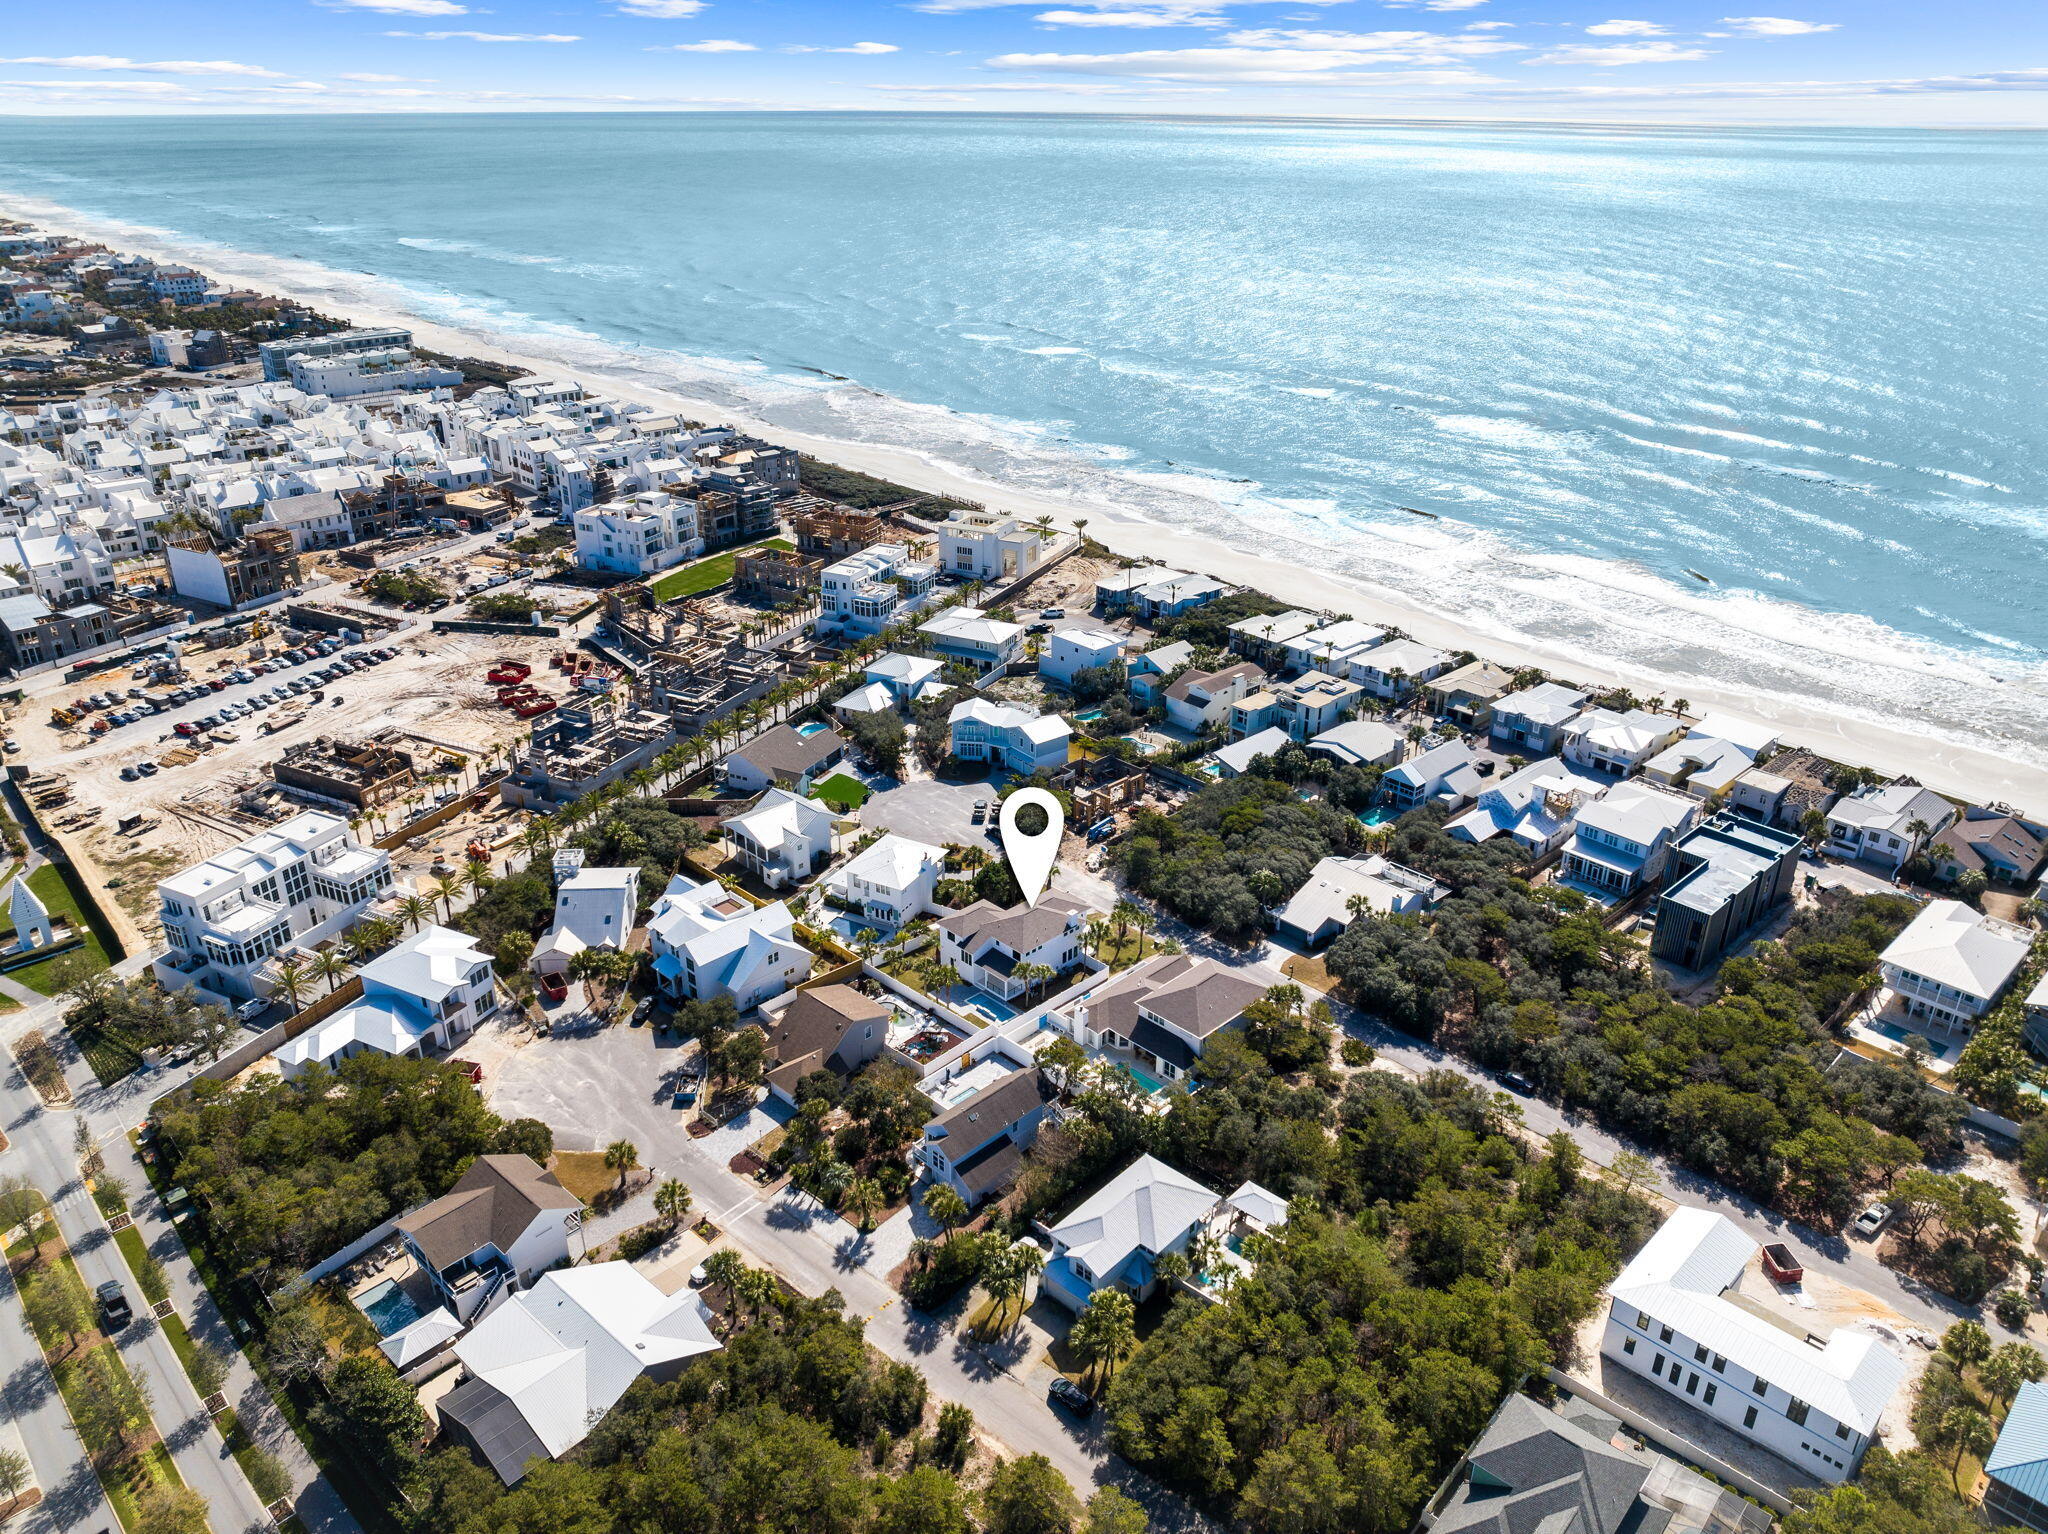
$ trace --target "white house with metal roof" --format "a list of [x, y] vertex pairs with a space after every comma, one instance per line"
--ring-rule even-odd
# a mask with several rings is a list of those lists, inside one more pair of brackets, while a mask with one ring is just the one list
[[1582, 690], [1546, 681], [1507, 695], [1494, 702], [1490, 729], [1494, 738], [1543, 756], [1552, 753], [1561, 740], [1563, 728], [1582, 711], [1588, 694]]
[[978, 672], [988, 672], [1016, 661], [1022, 655], [1025, 630], [1022, 625], [993, 618], [980, 608], [960, 606], [948, 609], [919, 626], [918, 633], [943, 660], [967, 665]]
[[1308, 880], [1274, 916], [1278, 933], [1310, 949], [1344, 930], [1354, 918], [1352, 902], [1360, 902], [1360, 909], [1383, 915], [1423, 913], [1450, 893], [1429, 876], [1374, 854], [1359, 858], [1325, 857], [1315, 865]]
[[1614, 784], [1602, 798], [1581, 808], [1559, 866], [1557, 880], [1605, 902], [1625, 898], [1664, 873], [1675, 841], [1699, 821], [1700, 802], [1639, 781]]
[[944, 872], [945, 849], [889, 832], [825, 877], [824, 888], [828, 897], [859, 912], [862, 918], [892, 929], [936, 908], [935, 885]]
[[647, 918], [646, 927], [656, 984], [675, 1000], [730, 998], [742, 1014], [809, 977], [811, 955], [794, 934], [794, 917], [786, 904], [775, 900], [758, 908], [714, 879], [697, 882], [680, 873], [673, 877]]
[[354, 1055], [372, 1051], [389, 1056], [412, 1056], [452, 1048], [495, 1012], [498, 1004], [492, 961], [469, 934], [430, 924], [388, 952], [359, 968], [363, 997], [335, 1011], [278, 1048], [274, 1055], [287, 1079], [316, 1063], [332, 1066]]
[[1445, 825], [1447, 833], [1460, 840], [1483, 843], [1497, 837], [1509, 837], [1532, 857], [1540, 857], [1557, 847], [1573, 830], [1580, 810], [1602, 797], [1612, 785], [1609, 780], [1574, 768], [1557, 756], [1531, 763], [1485, 786], [1471, 809]]
[[749, 809], [720, 823], [727, 840], [742, 861], [768, 888], [778, 889], [808, 881], [834, 851], [836, 816], [822, 804], [780, 788], [770, 788]]
[[2028, 958], [2034, 937], [2032, 930], [1991, 917], [1952, 899], [1932, 900], [1880, 955], [1880, 971], [1886, 988], [1897, 996], [1911, 1022], [1948, 1035], [1968, 1036], [1976, 1021], [1990, 1011]]
[[1611, 1364], [1640, 1376], [1681, 1402], [1825, 1482], [1847, 1481], [1876, 1434], [1881, 1415], [1905, 1376], [1906, 1366], [1875, 1334], [1844, 1328], [1824, 1337], [1814, 1334], [1774, 1295], [1761, 1294], [1770, 1284], [1757, 1273], [1744, 1280], [1760, 1247], [1729, 1220], [1710, 1211], [1682, 1206], [1674, 1213], [1613, 1282], [1600, 1353]]
[[703, 1305], [694, 1289], [666, 1295], [628, 1262], [616, 1261], [546, 1273], [529, 1289], [514, 1293], [454, 1344], [465, 1378], [437, 1404], [441, 1422], [510, 1486], [523, 1477], [531, 1460], [557, 1458], [577, 1445], [638, 1377], [669, 1381], [693, 1358], [720, 1348]]
[[1956, 806], [1932, 791], [1909, 783], [1866, 787], [1838, 800], [1828, 812], [1828, 852], [1844, 858], [1865, 860], [1896, 870], [1958, 817]]
[[1100, 1289], [1121, 1288], [1142, 1303], [1157, 1286], [1156, 1259], [1169, 1252], [1184, 1252], [1191, 1238], [1217, 1208], [1219, 1196], [1212, 1190], [1150, 1155], [1142, 1156], [1053, 1227], [1042, 1227], [1052, 1243], [1052, 1254], [1041, 1271], [1040, 1291], [1079, 1313]]
[[1988, 1482], [1983, 1498], [1983, 1508], [2000, 1525], [2024, 1526], [2048, 1534], [2048, 1381], [2024, 1382], [2014, 1399], [1990, 1456], [1983, 1463]]

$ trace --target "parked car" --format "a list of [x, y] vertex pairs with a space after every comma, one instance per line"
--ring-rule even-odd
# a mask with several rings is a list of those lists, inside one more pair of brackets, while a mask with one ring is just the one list
[[1889, 1223], [1893, 1215], [1891, 1206], [1883, 1202], [1876, 1202], [1857, 1215], [1851, 1225], [1852, 1234], [1865, 1239], [1874, 1239]]
[[1042, 609], [1040, 617], [1047, 619], [1063, 619], [1066, 615], [1064, 607], [1055, 606]]
[[1065, 1408], [1075, 1414], [1084, 1418], [1092, 1416], [1095, 1409], [1094, 1399], [1080, 1386], [1063, 1374], [1054, 1378], [1048, 1389], [1048, 1399], [1054, 1404]]
[[253, 998], [238, 1005], [235, 1009], [235, 1014], [239, 1021], [246, 1023], [261, 1015], [270, 1005], [269, 1000], [264, 998]]
[[120, 780], [128, 782], [138, 781], [140, 775], [133, 765], [121, 768], [118, 775]]
[[703, 1288], [708, 1281], [708, 1271], [702, 1262], [693, 1267], [688, 1278], [688, 1285], [692, 1288]]
[[113, 1279], [100, 1284], [95, 1291], [101, 1316], [107, 1329], [116, 1330], [127, 1325], [132, 1318], [132, 1308], [121, 1284]]
[[158, 764], [152, 761], [145, 761], [137, 764], [137, 771], [144, 777], [154, 776], [159, 770]]

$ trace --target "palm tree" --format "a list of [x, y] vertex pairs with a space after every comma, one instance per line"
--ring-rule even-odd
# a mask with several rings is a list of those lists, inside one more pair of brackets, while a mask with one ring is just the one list
[[1098, 915], [1091, 915], [1085, 923], [1083, 936], [1084, 942], [1089, 951], [1098, 955], [1103, 945], [1110, 935], [1111, 929], [1109, 922]]
[[1107, 1386], [1121, 1362], [1136, 1348], [1135, 1308], [1129, 1295], [1117, 1288], [1106, 1288], [1095, 1293], [1070, 1330], [1069, 1341], [1077, 1354], [1088, 1362], [1094, 1372], [1097, 1391]]
[[954, 1231], [968, 1219], [971, 1212], [964, 1198], [950, 1186], [940, 1184], [929, 1189], [924, 1196], [924, 1205], [927, 1215], [940, 1226], [949, 1244]]
[[872, 1218], [874, 1213], [886, 1201], [882, 1189], [874, 1179], [866, 1176], [856, 1176], [849, 1181], [844, 1191], [844, 1205], [855, 1213], [860, 1230], [865, 1234], [873, 1229]]
[[[993, 1260], [986, 1271], [983, 1284], [993, 1303], [989, 1328], [995, 1331], [997, 1322], [1006, 1317], [1012, 1299], [1021, 1300], [1030, 1277], [1043, 1266], [1044, 1252], [1033, 1243], [1021, 1240], [1014, 1243]], [[1020, 1302], [1019, 1315], [1021, 1319], [1022, 1307]]]
[[348, 961], [340, 951], [330, 948], [320, 952], [313, 960], [311, 966], [312, 972], [328, 983], [330, 994], [337, 989], [342, 980], [348, 975], [350, 968]]
[[434, 918], [435, 910], [434, 901], [416, 893], [405, 896], [398, 904], [399, 919], [415, 931]]
[[1139, 909], [1134, 903], [1126, 899], [1119, 899], [1114, 905], [1109, 916], [1119, 948], [1126, 934], [1136, 918], [1140, 914]]
[[679, 1226], [687, 1216], [692, 1206], [692, 1197], [688, 1188], [679, 1179], [669, 1178], [662, 1182], [655, 1191], [653, 1203], [657, 1215], [672, 1229]]
[[628, 1174], [640, 1166], [637, 1148], [631, 1141], [621, 1139], [611, 1143], [604, 1151], [603, 1162], [607, 1169], [619, 1172], [619, 1189], [623, 1191]]
[[452, 920], [452, 899], [461, 887], [459, 881], [452, 877], [435, 880], [430, 886], [430, 893], [433, 899], [440, 902], [444, 914], [443, 920]]
[[750, 1318], [761, 1315], [778, 1306], [782, 1299], [782, 1288], [772, 1274], [760, 1269], [747, 1269], [740, 1278], [737, 1287], [739, 1297], [744, 1304]]
[[273, 971], [273, 981], [276, 989], [284, 994], [295, 1013], [300, 1009], [301, 997], [310, 973], [308, 962], [294, 953], [279, 960]]
[[722, 1288], [730, 1299], [736, 1298], [739, 1283], [746, 1271], [745, 1263], [738, 1252], [729, 1248], [723, 1248], [711, 1253], [704, 1261], [707, 1287]]
[[494, 882], [490, 861], [486, 858], [470, 858], [466, 862], [462, 878], [463, 883], [473, 895], [479, 895]]
[[913, 1239], [909, 1248], [909, 1255], [917, 1264], [920, 1270], [928, 1269], [934, 1256], [939, 1248], [939, 1244], [930, 1238], [921, 1236]]
[[1941, 1435], [1956, 1447], [1956, 1455], [1952, 1467], [1952, 1476], [1959, 1472], [1962, 1459], [1966, 1453], [1980, 1458], [1989, 1453], [1999, 1434], [1987, 1415], [1973, 1406], [1959, 1405], [1949, 1409], [1942, 1418], [1940, 1424]]

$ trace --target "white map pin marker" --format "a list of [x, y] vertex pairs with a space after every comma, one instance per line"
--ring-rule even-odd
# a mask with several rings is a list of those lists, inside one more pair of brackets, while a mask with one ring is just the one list
[[[1003, 850], [1018, 884], [1028, 903], [1033, 905], [1045, 889], [1055, 865], [1064, 823], [1064, 811], [1058, 798], [1042, 788], [1028, 787], [1015, 791], [1002, 801], [999, 825]], [[1025, 807], [1036, 805], [1047, 815], [1047, 825], [1037, 833], [1026, 833], [1018, 826], [1018, 816]]]

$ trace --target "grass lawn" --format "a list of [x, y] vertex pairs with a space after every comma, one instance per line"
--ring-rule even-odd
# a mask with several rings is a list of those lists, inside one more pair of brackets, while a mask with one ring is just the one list
[[728, 550], [669, 572], [652, 583], [651, 590], [657, 602], [699, 594], [725, 583], [731, 578], [737, 555], [749, 549], [758, 548], [788, 550], [795, 546], [787, 540], [771, 538]]
[[56, 994], [78, 971], [78, 962], [74, 955], [84, 955], [87, 972], [105, 970], [112, 962], [95, 920], [88, 920], [58, 865], [46, 864], [28, 875], [27, 884], [54, 917], [65, 916], [73, 930], [85, 934], [84, 947], [8, 971], [9, 977], [44, 995]]
[[563, 1152], [557, 1151], [552, 1169], [562, 1186], [586, 1204], [591, 1204], [601, 1192], [615, 1188], [618, 1182], [618, 1172], [605, 1166], [603, 1152]]
[[1148, 933], [1131, 927], [1119, 942], [1113, 935], [1095, 950], [1095, 956], [1114, 970], [1124, 969], [1156, 953], [1159, 948], [1159, 941]]
[[1305, 988], [1326, 993], [1335, 989], [1338, 981], [1330, 974], [1321, 955], [1295, 955], [1288, 958], [1282, 965], [1283, 973], [1291, 980]]
[[825, 780], [814, 784], [810, 797], [822, 801], [827, 801], [857, 809], [870, 797], [871, 791], [868, 787], [844, 773], [836, 773]]

